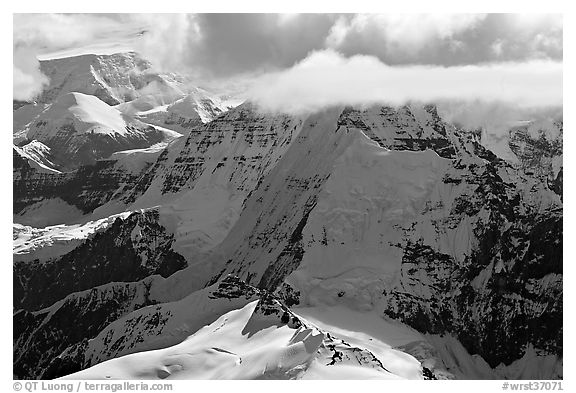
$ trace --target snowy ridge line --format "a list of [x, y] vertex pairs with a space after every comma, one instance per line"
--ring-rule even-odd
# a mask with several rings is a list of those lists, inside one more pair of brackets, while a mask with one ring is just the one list
[[[165, 278], [188, 265], [185, 259], [173, 250], [174, 235], [170, 233], [159, 222], [159, 213], [153, 209], [141, 212], [134, 212], [124, 217], [118, 217], [83, 240], [63, 241], [59, 248], [50, 247], [25, 256], [30, 261], [33, 257], [34, 262], [14, 261], [14, 307], [29, 310], [36, 310], [47, 306], [72, 293], [111, 282], [138, 282], [150, 275], [158, 274]], [[50, 253], [59, 255], [47, 255]]]
[[[152, 306], [156, 311], [154, 319], [161, 322], [153, 330], [147, 332], [149, 339], [156, 340], [156, 345], [152, 346], [153, 352], [141, 346], [147, 339], [142, 330], [151, 328], [146, 318], [141, 318], [144, 309], [135, 312], [133, 318], [129, 315], [112, 324], [98, 335], [103, 338], [90, 341], [86, 352], [89, 368], [65, 378], [90, 377], [102, 378], [105, 373], [108, 378], [129, 378], [132, 361], [150, 363], [149, 356], [153, 364], [143, 367], [149, 378], [160, 379], [185, 374], [187, 378], [291, 378], [306, 378], [306, 374], [329, 373], [324, 368], [344, 366], [367, 368], [370, 377], [389, 378], [393, 376], [372, 352], [355, 347], [329, 333], [321, 330], [300, 318], [269, 292], [249, 286], [232, 276], [227, 276], [220, 283], [213, 285], [208, 293], [204, 290], [189, 297], [171, 305]], [[228, 327], [238, 314], [237, 306], [245, 310], [250, 309], [237, 329], [242, 328], [243, 340], [271, 334], [289, 327], [290, 335], [286, 335], [288, 348], [295, 346], [279, 359], [268, 356], [255, 357], [249, 354], [245, 356], [237, 349], [231, 348], [236, 332]], [[226, 312], [212, 312], [212, 322], [200, 329], [187, 325], [182, 318], [187, 318], [185, 310], [192, 310], [188, 304], [193, 299], [203, 302], [220, 302], [225, 299], [226, 308], [237, 310]], [[210, 358], [215, 355], [219, 357], [222, 353], [238, 357], [235, 364], [227, 364], [225, 372], [221, 367], [197, 370], [189, 368], [181, 350], [190, 351], [190, 359], [199, 358], [211, 364]], [[94, 366], [93, 355], [87, 355], [102, 344], [108, 348], [131, 348], [127, 355], [117, 354], [114, 358]], [[249, 352], [268, 353], [278, 353], [278, 348], [262, 344]], [[115, 325], [122, 326], [122, 319], [125, 327], [134, 333], [127, 335], [114, 329]], [[131, 347], [125, 340], [131, 337], [138, 342], [139, 347]], [[207, 344], [215, 351], [202, 352], [201, 346]], [[159, 345], [157, 341], [160, 336], [169, 339]], [[305, 352], [296, 349], [303, 341]], [[198, 336], [203, 337], [203, 344], [194, 338]], [[173, 326], [167, 331], [162, 330], [162, 326]], [[228, 303], [243, 299], [238, 305]], [[197, 305], [194, 309], [198, 311], [205, 309]], [[182, 338], [175, 339], [173, 331]], [[183, 332], [178, 326], [187, 326]], [[182, 320], [178, 324], [171, 320]], [[167, 306], [169, 310], [159, 311]], [[170, 353], [166, 358], [162, 353]], [[259, 365], [266, 360], [266, 365]]]
[[[105, 217], [123, 210], [159, 206], [159, 224], [175, 237], [169, 248], [184, 256], [189, 265], [164, 279], [157, 276], [132, 284], [146, 300], [129, 300], [117, 306], [104, 306], [97, 301], [85, 307], [97, 314], [104, 308], [115, 320], [94, 316], [90, 342], [69, 337], [37, 366], [54, 377], [77, 371], [86, 350], [93, 364], [120, 365], [121, 377], [131, 377], [132, 367], [123, 355], [146, 362], [143, 372], [153, 378], [201, 375], [188, 373], [192, 364], [211, 365], [200, 374], [206, 377], [333, 377], [323, 366], [344, 359], [371, 367], [378, 361], [395, 375], [416, 377], [414, 359], [364, 341], [344, 340], [371, 353], [356, 353], [342, 343], [328, 344], [321, 362], [306, 349], [319, 339], [308, 332], [297, 340], [305, 349], [286, 348], [295, 343], [276, 327], [284, 314], [278, 314], [248, 339], [276, 342], [274, 349], [265, 341], [250, 341], [289, 361], [285, 364], [270, 358], [271, 363], [248, 369], [243, 338], [237, 336], [251, 320], [260, 303], [249, 305], [247, 298], [224, 309], [207, 305], [207, 318], [189, 312], [206, 303], [206, 286], [229, 274], [271, 292], [290, 286], [299, 307], [311, 308], [317, 317], [322, 306], [338, 306], [395, 319], [431, 337], [454, 335], [454, 341], [419, 338], [420, 344], [395, 349], [410, 354], [426, 353], [417, 363], [418, 377], [498, 377], [516, 375], [528, 378], [542, 365], [541, 377], [556, 378], [562, 374], [561, 339], [554, 335], [561, 327], [562, 259], [555, 250], [561, 249], [562, 200], [549, 179], [561, 175], [557, 151], [548, 151], [551, 145], [522, 140], [530, 148], [525, 167], [509, 163], [486, 148], [479, 136], [443, 122], [433, 106], [392, 108], [338, 108], [299, 119], [258, 114], [246, 103], [195, 129], [162, 149], [129, 150], [118, 153], [118, 166], [127, 166], [132, 154], [139, 158], [132, 173], [140, 173], [135, 184], [125, 179], [113, 196], [94, 201], [93, 216]], [[35, 359], [34, 342], [50, 336], [40, 329], [22, 350], [19, 374], [30, 375]], [[188, 364], [186, 352], [186, 337], [205, 351]], [[534, 174], [530, 166], [539, 157], [553, 169]], [[122, 285], [118, 283], [96, 289], [95, 296]], [[139, 260], [149, 261], [146, 247], [139, 247]], [[179, 357], [175, 364], [165, 364], [165, 353]], [[235, 344], [202, 347], [209, 340]], [[551, 329], [531, 329], [544, 319]], [[60, 322], [56, 314], [46, 328], [51, 329]], [[85, 293], [66, 297], [71, 302], [89, 295]], [[229, 373], [219, 368], [219, 361], [236, 371]], [[71, 369], [55, 367], [58, 361], [71, 365]], [[139, 239], [139, 230], [133, 230], [129, 238]], [[277, 352], [294, 350], [298, 356]], [[93, 372], [108, 372], [106, 366]], [[513, 337], [514, 331], [528, 334]], [[239, 357], [245, 366], [237, 367]]]

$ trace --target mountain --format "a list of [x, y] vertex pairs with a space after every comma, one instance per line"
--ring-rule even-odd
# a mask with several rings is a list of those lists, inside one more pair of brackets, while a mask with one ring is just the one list
[[562, 192], [563, 152], [563, 121], [559, 119], [548, 119], [536, 121], [526, 122], [525, 124], [516, 126], [510, 130], [510, 148], [518, 158], [521, 167], [526, 173], [531, 174], [540, 178], [547, 182], [549, 188], [561, 196]]
[[[332, 378], [348, 374], [357, 377], [376, 379], [422, 379], [422, 371], [418, 361], [390, 348], [385, 349], [386, 362], [382, 363], [372, 352], [355, 346], [318, 327], [295, 314], [270, 293], [247, 285], [230, 276], [216, 286], [212, 286], [176, 302], [154, 307], [154, 315], [142, 310], [138, 314], [108, 326], [101, 334], [88, 344], [86, 351], [87, 364], [100, 363], [93, 367], [69, 376], [69, 378], [134, 378], [137, 373], [151, 379], [171, 377], [193, 379], [235, 378], [254, 379]], [[138, 329], [130, 336], [118, 335], [115, 329], [120, 323]], [[157, 321], [145, 326], [139, 323], [140, 318]], [[192, 314], [185, 310], [196, 310]], [[108, 358], [115, 359], [99, 363]], [[127, 353], [131, 355], [118, 357]]]
[[148, 147], [157, 143], [167, 142], [181, 135], [173, 131], [159, 129], [128, 117], [93, 96], [77, 93], [69, 93], [60, 97], [44, 111], [38, 115], [28, 129], [26, 136], [29, 140], [40, 142], [49, 147], [56, 161], [56, 167], [63, 170], [73, 169], [81, 165], [94, 163], [97, 159], [109, 157], [114, 152], [128, 149]]
[[169, 104], [163, 105], [157, 102], [157, 96], [152, 94], [140, 97], [132, 101], [118, 105], [117, 107], [121, 112], [132, 115], [145, 122], [154, 125], [171, 129], [184, 134], [188, 131], [212, 120], [233, 107], [232, 105], [226, 102], [204, 90], [198, 88], [194, 88], [183, 97]]
[[[158, 221], [158, 213], [152, 210], [139, 213], [133, 213], [126, 217], [110, 217], [106, 219], [88, 223], [79, 227], [51, 228], [53, 233], [36, 233], [28, 228], [23, 228], [22, 232], [31, 233], [31, 237], [24, 241], [14, 264], [14, 304], [19, 308], [35, 310], [48, 306], [69, 294], [115, 281], [137, 281], [153, 274], [159, 274], [166, 277], [187, 265], [184, 258], [172, 250], [174, 235], [169, 233]], [[44, 243], [45, 238], [53, 241], [57, 238], [64, 239], [64, 244], [58, 252], [54, 252], [56, 247]], [[21, 261], [17, 260], [22, 253], [25, 259]], [[81, 231], [78, 236], [74, 231]]]
[[163, 145], [157, 145], [149, 148], [118, 152], [114, 153], [107, 159], [96, 160], [93, 165], [85, 165], [68, 172], [61, 172], [40, 167], [39, 163], [27, 156], [23, 155], [20, 148], [14, 147], [13, 152], [13, 213], [15, 222], [42, 227], [51, 225], [72, 223], [78, 221], [90, 221], [90, 215], [97, 208], [110, 200], [115, 196], [124, 192], [124, 188], [129, 189], [134, 186], [139, 179], [141, 172], [145, 172], [146, 168], [151, 167], [163, 150]]
[[24, 160], [32, 167], [40, 172], [55, 173], [60, 173], [60, 171], [56, 170], [57, 165], [54, 163], [56, 160], [52, 153], [51, 148], [36, 140], [20, 147], [13, 145], [14, 154], [18, 156], [23, 160]]
[[551, 189], [561, 196], [562, 192], [561, 184], [563, 161], [563, 122], [561, 117], [548, 116], [512, 123], [506, 132], [493, 133], [482, 129], [476, 131], [482, 145], [513, 165], [517, 167], [530, 176], [535, 176], [546, 181]]
[[[301, 116], [265, 113], [249, 102], [232, 108], [198, 88], [167, 104], [145, 94], [112, 107], [96, 97], [77, 92], [60, 95], [37, 115], [58, 124], [66, 118], [75, 125], [72, 136], [92, 132], [118, 140], [128, 137], [115, 124], [152, 124], [160, 130], [173, 128], [184, 135], [166, 143], [114, 150], [62, 172], [56, 157], [75, 140], [62, 138], [58, 144], [49, 144], [52, 128], [30, 128], [27, 135], [37, 135], [36, 142], [14, 147], [14, 375], [19, 378], [241, 378], [255, 378], [554, 379], [563, 377], [562, 119], [514, 125], [497, 145], [483, 133], [445, 122], [434, 105], [374, 106], [366, 108], [336, 107]], [[66, 116], [47, 116], [64, 106]]]
[[111, 106], [130, 101], [148, 92], [156, 94], [158, 98], [173, 99], [184, 95], [184, 86], [185, 82], [179, 75], [158, 73], [153, 71], [149, 62], [141, 58], [134, 52], [105, 55], [98, 55], [88, 54], [41, 61], [40, 66], [41, 72], [49, 78], [49, 85], [37, 99], [37, 103], [51, 103], [61, 96], [71, 92], [76, 92], [94, 96]]
[[53, 149], [58, 159], [55, 169], [70, 170], [99, 158], [105, 158], [115, 151], [148, 147], [159, 142], [165, 142], [178, 136], [180, 132], [185, 132], [192, 126], [207, 122], [231, 108], [230, 100], [224, 101], [217, 96], [192, 85], [190, 80], [177, 74], [159, 73], [153, 70], [150, 64], [133, 52], [108, 55], [84, 55], [41, 61], [41, 70], [50, 80], [49, 86], [32, 102], [15, 104], [13, 117], [14, 143], [20, 147], [33, 140], [43, 143]]
[[233, 99], [222, 99], [218, 95], [195, 86], [189, 78], [175, 73], [161, 73], [154, 70], [149, 63], [134, 52], [105, 55], [95, 55], [89, 54], [40, 61], [41, 70], [49, 79], [49, 86], [32, 102], [14, 102], [14, 132], [18, 138], [42, 111], [61, 97], [71, 93], [79, 93], [97, 98], [108, 105], [113, 106], [123, 114], [132, 117], [136, 116], [145, 123], [149, 122], [161, 126], [171, 125], [170, 130], [179, 131], [179, 127], [186, 128], [192, 119], [200, 118], [201, 122], [206, 122], [232, 107], [237, 106], [239, 102]]

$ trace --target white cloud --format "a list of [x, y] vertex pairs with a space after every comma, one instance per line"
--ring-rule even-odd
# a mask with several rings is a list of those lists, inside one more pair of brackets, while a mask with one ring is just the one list
[[[79, 46], [89, 50], [123, 39], [160, 71], [181, 72], [193, 77], [199, 83], [210, 84], [229, 77], [236, 86], [245, 76], [288, 67], [299, 61], [296, 67], [264, 78], [279, 88], [283, 80], [294, 77], [298, 82], [307, 74], [314, 74], [322, 66], [342, 80], [359, 77], [344, 72], [367, 69], [386, 83], [388, 95], [394, 98], [402, 95], [402, 86], [398, 92], [390, 75], [401, 79], [418, 78], [425, 91], [439, 91], [439, 87], [427, 87], [433, 75], [442, 78], [463, 77], [465, 68], [450, 68], [444, 70], [439, 65], [481, 64], [492, 61], [517, 60], [518, 64], [502, 64], [502, 71], [515, 67], [524, 72], [537, 70], [539, 64], [545, 69], [551, 65], [562, 68], [556, 63], [521, 63], [530, 59], [562, 59], [562, 15], [464, 14], [405, 14], [317, 15], [257, 15], [123, 14], [119, 15], [69, 14], [14, 14], [14, 91], [21, 97], [37, 93], [46, 82], [30, 53], [73, 53]], [[372, 55], [389, 65], [432, 64], [439, 66], [396, 68], [386, 67], [375, 58], [361, 56], [338, 60], [329, 49], [302, 60], [310, 50], [321, 50], [330, 48], [346, 55]], [[475, 73], [482, 77], [495, 76], [498, 72], [494, 65], [468, 69], [468, 74]], [[359, 81], [372, 99], [383, 96], [381, 85], [377, 85], [378, 92], [366, 81]], [[522, 76], [507, 75], [508, 79], [516, 81]], [[478, 95], [482, 95], [484, 85], [478, 84]], [[334, 87], [330, 85], [322, 88], [330, 92]], [[308, 71], [303, 68], [308, 64], [313, 69]], [[139, 37], [136, 32], [147, 31]], [[23, 53], [19, 47], [29, 48]], [[406, 92], [408, 96], [419, 95]], [[519, 95], [518, 100], [527, 100]]]
[[16, 46], [23, 43], [31, 47], [35, 47], [39, 50], [47, 50], [63, 48], [76, 45], [90, 44], [101, 38], [116, 36], [132, 26], [126, 24], [122, 16], [116, 17], [88, 14], [14, 14], [13, 19], [14, 24], [13, 35], [13, 41]]
[[48, 84], [49, 80], [40, 70], [40, 64], [36, 57], [35, 51], [29, 47], [20, 47], [14, 48], [13, 55], [13, 99], [26, 101], [32, 99], [42, 92], [44, 86]]
[[139, 15], [132, 15], [132, 19], [148, 26], [146, 32], [136, 44], [135, 50], [145, 58], [150, 61], [155, 68], [159, 70], [174, 72], [186, 70], [190, 69], [186, 63], [189, 53], [190, 47], [200, 39], [200, 31], [194, 15], [190, 14], [141, 14]]
[[507, 26], [516, 31], [521, 33], [530, 34], [541, 31], [550, 30], [557, 30], [561, 31], [563, 27], [563, 14], [550, 14], [528, 13], [520, 13], [518, 14], [505, 14], [507, 21]]
[[533, 121], [540, 122], [549, 119], [562, 119], [563, 115], [562, 111], [562, 107], [538, 107], [524, 108], [516, 106], [512, 103], [492, 102], [480, 102], [476, 101], [464, 102], [457, 102], [454, 101], [441, 103], [438, 107], [439, 112], [443, 119], [449, 122], [456, 123], [467, 129], [482, 129], [486, 130], [493, 135], [506, 135], [511, 126], [515, 125], [520, 121]]
[[465, 101], [498, 102], [521, 107], [562, 106], [562, 63], [549, 61], [533, 61], [522, 63], [505, 63], [449, 67], [431, 66], [388, 66], [374, 57], [360, 55], [346, 58], [331, 49], [312, 53], [305, 59], [286, 71], [265, 75], [256, 82], [249, 92], [249, 97], [265, 110], [291, 112], [313, 111], [323, 107], [338, 105], [369, 105], [379, 103], [397, 105], [410, 101], [434, 102], [443, 101]]
[[491, 48], [496, 57], [498, 57], [502, 55], [503, 51], [503, 47], [504, 43], [502, 39], [498, 39], [491, 44]]
[[395, 52], [415, 55], [427, 45], [433, 42], [450, 38], [454, 35], [473, 28], [485, 18], [485, 14], [359, 14], [349, 19], [342, 17], [335, 24], [326, 40], [327, 46], [336, 49], [350, 36], [355, 36], [363, 41], [371, 41], [379, 45], [384, 44], [389, 52]]

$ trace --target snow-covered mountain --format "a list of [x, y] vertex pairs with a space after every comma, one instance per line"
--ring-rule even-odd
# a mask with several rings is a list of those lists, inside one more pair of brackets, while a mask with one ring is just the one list
[[[168, 232], [158, 221], [158, 213], [152, 209], [144, 212], [120, 215], [74, 227], [49, 227], [48, 231], [35, 231], [29, 227], [21, 228], [17, 243], [21, 242], [21, 254], [15, 252], [14, 273], [14, 304], [16, 308], [37, 309], [48, 306], [69, 294], [115, 281], [136, 281], [153, 274], [167, 276], [186, 266], [186, 261], [182, 256], [172, 250], [174, 235]], [[53, 242], [60, 243], [60, 248], [54, 246]], [[24, 240], [22, 238], [29, 233], [30, 237]]]
[[121, 53], [110, 55], [88, 55], [41, 61], [41, 69], [49, 78], [50, 84], [34, 102], [15, 106], [13, 123], [15, 144], [21, 147], [30, 141], [40, 142], [51, 148], [56, 160], [52, 169], [68, 171], [101, 158], [106, 158], [116, 151], [145, 148], [172, 140], [192, 127], [206, 123], [232, 107], [217, 96], [194, 86], [184, 77], [174, 74], [164, 74], [153, 71], [148, 63], [134, 53]]
[[33, 125], [26, 133], [37, 141], [14, 148], [14, 375], [20, 378], [53, 378], [68, 375], [72, 378], [339, 378], [562, 378], [562, 121], [512, 126], [506, 140], [508, 156], [492, 151], [484, 134], [445, 123], [433, 105], [408, 105], [398, 108], [378, 106], [363, 109], [337, 107], [301, 116], [262, 113], [250, 102], [231, 109], [198, 88], [167, 104], [155, 100], [152, 93], [111, 107], [86, 91], [61, 94], [36, 116], [44, 119], [69, 99], [75, 133], [123, 137], [115, 124], [154, 124], [160, 131], [173, 129], [184, 135], [166, 144], [118, 149], [66, 173], [55, 167], [58, 150], [70, 145], [70, 139], [51, 146], [49, 129]]
[[[218, 284], [194, 293], [180, 301], [156, 307], [153, 315], [143, 309], [110, 325], [88, 344], [86, 350], [86, 366], [97, 363], [94, 367], [69, 376], [71, 378], [134, 378], [136, 374], [150, 378], [169, 378], [205, 379], [224, 378], [277, 379], [340, 378], [347, 374], [356, 378], [385, 379], [422, 379], [422, 368], [417, 360], [391, 348], [380, 348], [382, 361], [368, 349], [358, 347], [298, 316], [268, 292], [249, 286], [229, 276]], [[135, 329], [134, 334], [126, 336], [117, 328], [131, 325]], [[151, 318], [160, 322], [143, 325], [139, 320]], [[184, 310], [195, 310], [191, 314]], [[157, 351], [149, 351], [156, 348], [162, 348]]]
[[46, 172], [61, 173], [55, 168], [59, 166], [55, 164], [56, 158], [53, 156], [51, 148], [36, 140], [34, 140], [20, 147], [13, 145], [14, 154], [18, 156], [23, 160], [24, 160], [32, 167], [41, 172]]
[[49, 147], [55, 160], [56, 168], [64, 170], [70, 170], [82, 165], [94, 163], [97, 159], [106, 158], [115, 152], [128, 149], [148, 147], [158, 143], [165, 143], [180, 136], [180, 134], [171, 130], [159, 129], [124, 115], [114, 108], [100, 101], [97, 97], [80, 93], [69, 93], [60, 97], [45, 110], [36, 117], [33, 123], [29, 125], [26, 136], [30, 140], [39, 142]]
[[158, 73], [153, 71], [149, 62], [140, 58], [135, 52], [106, 55], [87, 54], [78, 56], [46, 60], [40, 62], [41, 70], [50, 80], [49, 85], [37, 99], [37, 103], [51, 103], [61, 96], [71, 92], [76, 92], [94, 96], [109, 105], [115, 105], [132, 100], [148, 93], [154, 94], [157, 100], [173, 100], [184, 95], [186, 81], [178, 75]]
[[233, 107], [227, 102], [199, 88], [194, 88], [189, 92], [185, 96], [169, 104], [162, 105], [157, 102], [157, 96], [152, 94], [140, 97], [132, 101], [118, 105], [117, 107], [121, 112], [132, 115], [141, 120], [150, 124], [168, 128], [179, 132], [185, 134], [192, 129], [210, 121]]

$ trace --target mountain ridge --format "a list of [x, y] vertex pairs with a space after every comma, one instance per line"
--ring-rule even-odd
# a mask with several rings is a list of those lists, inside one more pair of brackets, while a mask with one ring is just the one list
[[[512, 129], [509, 142], [519, 161], [510, 163], [487, 148], [481, 134], [443, 121], [434, 105], [376, 106], [361, 109], [343, 106], [300, 116], [265, 114], [249, 102], [216, 115], [211, 121], [191, 123], [184, 136], [164, 145], [117, 152], [68, 173], [40, 172], [36, 159], [14, 148], [15, 220], [33, 211], [44, 215], [47, 200], [59, 199], [81, 211], [72, 221], [81, 229], [87, 222], [121, 213], [135, 218], [117, 220], [116, 233], [131, 234], [120, 238], [133, 242], [136, 217], [144, 217], [150, 228], [162, 228], [162, 253], [177, 253], [186, 264], [164, 273], [155, 270], [109, 282], [90, 283], [82, 278], [89, 288], [74, 288], [37, 306], [15, 312], [15, 375], [21, 378], [58, 377], [75, 372], [101, 376], [120, 363], [119, 376], [131, 376], [121, 354], [140, 353], [130, 358], [150, 361], [149, 376], [162, 379], [178, 373], [178, 369], [159, 364], [150, 349], [172, 351], [181, 344], [169, 340], [139, 347], [137, 341], [151, 339], [164, 324], [197, 317], [189, 307], [168, 313], [172, 306], [190, 301], [210, 302], [210, 291], [223, 285], [243, 301], [195, 322], [203, 326], [173, 325], [179, 333], [227, 342], [239, 326], [248, 326], [260, 303], [247, 304], [255, 293], [268, 293], [278, 309], [298, 315], [299, 309], [334, 330], [307, 356], [306, 367], [299, 361], [278, 373], [231, 366], [241, 374], [215, 373], [216, 365], [202, 376], [305, 377], [307, 369], [312, 375], [334, 377], [322, 367], [344, 360], [388, 369], [388, 324], [377, 348], [362, 339], [364, 331], [355, 331], [356, 345], [330, 342], [346, 331], [333, 316], [320, 313], [321, 308], [356, 310], [368, 320], [394, 320], [409, 339], [395, 345], [393, 354], [413, 365], [411, 377], [425, 378], [543, 376], [553, 379], [562, 377], [562, 122], [553, 123], [554, 131]], [[58, 245], [39, 245], [43, 233], [17, 226], [14, 237], [31, 236], [20, 243], [14, 265], [31, 274], [45, 275], [31, 260], [46, 258], [58, 270], [64, 255], [99, 249], [97, 239], [109, 230], [107, 226], [86, 237], [74, 237]], [[125, 259], [91, 251], [99, 269], [110, 274]], [[237, 325], [221, 337], [213, 323], [241, 315]], [[198, 359], [228, 358], [226, 347], [224, 351], [210, 349]], [[85, 332], [66, 331], [66, 326], [84, 326]], [[317, 363], [317, 355], [330, 356], [321, 368]], [[134, 245], [135, 255], [154, 251]], [[154, 244], [143, 231], [143, 245]], [[263, 324], [254, 334], [262, 334], [270, 325]], [[542, 363], [548, 368], [535, 374]], [[364, 369], [359, 375], [373, 375]]]

